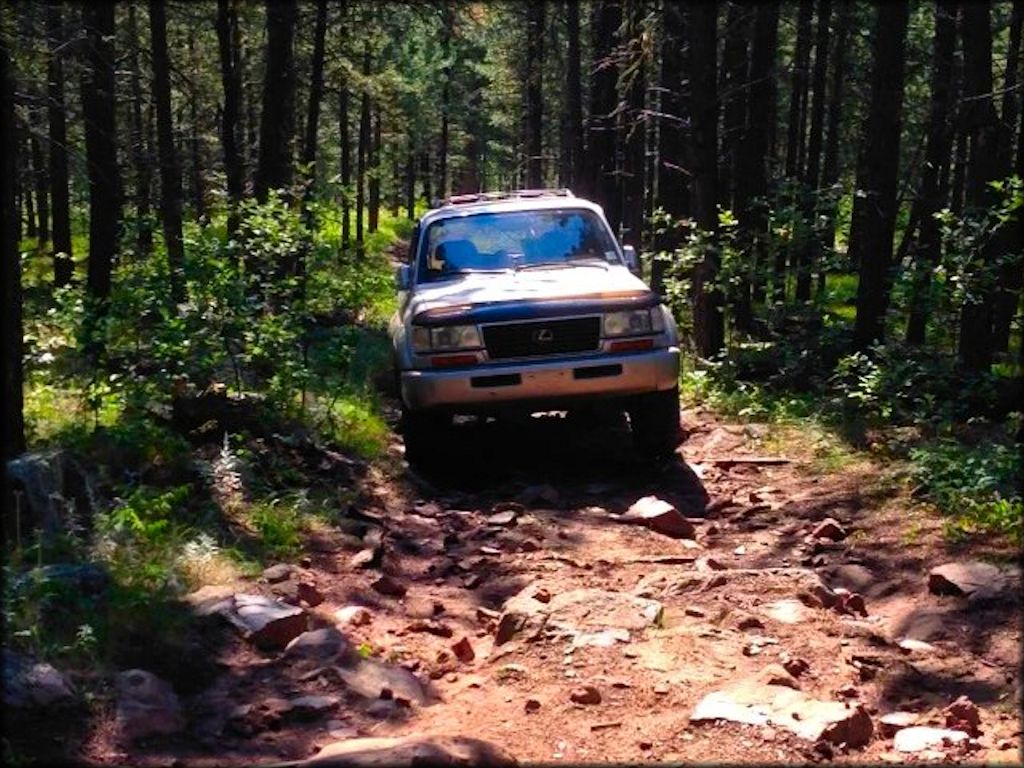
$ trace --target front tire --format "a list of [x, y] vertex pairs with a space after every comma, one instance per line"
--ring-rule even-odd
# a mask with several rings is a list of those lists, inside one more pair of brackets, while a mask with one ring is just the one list
[[447, 432], [451, 425], [451, 417], [446, 415], [428, 412], [412, 412], [403, 408], [401, 427], [405, 449], [405, 456], [410, 465], [416, 465], [429, 469], [444, 454], [440, 449], [446, 442], [448, 438]]
[[652, 393], [640, 396], [629, 409], [630, 426], [637, 450], [647, 458], [658, 459], [666, 458], [672, 454], [681, 441], [679, 388], [669, 390]]

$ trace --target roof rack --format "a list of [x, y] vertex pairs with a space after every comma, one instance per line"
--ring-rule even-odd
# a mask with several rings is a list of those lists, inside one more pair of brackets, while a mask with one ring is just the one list
[[484, 192], [455, 195], [444, 199], [435, 199], [432, 204], [433, 208], [508, 199], [536, 198], [547, 197], [576, 197], [570, 190], [566, 188], [559, 189], [524, 189], [505, 191]]

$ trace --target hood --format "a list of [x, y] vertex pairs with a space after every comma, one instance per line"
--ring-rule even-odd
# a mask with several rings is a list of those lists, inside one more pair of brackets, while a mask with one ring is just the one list
[[469, 274], [441, 283], [418, 285], [411, 301], [410, 312], [416, 323], [426, 325], [451, 324], [457, 322], [487, 322], [578, 314], [655, 306], [659, 300], [646, 284], [623, 266], [596, 267], [592, 266], [578, 266], [569, 268], [522, 270], [515, 272]]

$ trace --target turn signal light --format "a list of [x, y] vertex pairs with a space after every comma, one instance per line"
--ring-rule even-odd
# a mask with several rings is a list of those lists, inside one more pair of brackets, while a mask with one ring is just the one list
[[477, 356], [474, 354], [455, 354], [451, 355], [442, 355], [431, 357], [431, 364], [436, 367], [454, 367], [466, 365], [471, 365], [477, 362]]
[[653, 339], [629, 339], [625, 340], [613, 341], [609, 343], [609, 351], [615, 352], [636, 351], [652, 349], [654, 344]]

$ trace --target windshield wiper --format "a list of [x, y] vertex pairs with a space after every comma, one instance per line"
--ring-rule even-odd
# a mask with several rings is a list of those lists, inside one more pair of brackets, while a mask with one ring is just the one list
[[600, 266], [607, 269], [608, 265], [606, 261], [598, 257], [585, 257], [565, 260], [538, 262], [524, 265], [517, 267], [517, 271], [539, 268], [544, 269], [569, 268], [577, 266]]

